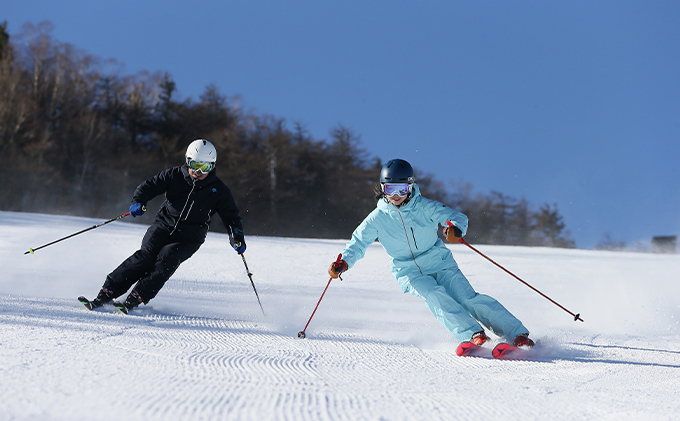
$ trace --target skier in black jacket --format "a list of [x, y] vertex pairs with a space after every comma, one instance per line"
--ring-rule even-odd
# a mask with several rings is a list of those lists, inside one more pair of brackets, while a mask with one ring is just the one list
[[146, 180], [137, 187], [131, 202], [130, 211], [133, 217], [144, 215], [148, 201], [165, 192], [165, 200], [143, 238], [141, 248], [123, 262], [108, 275], [97, 297], [91, 301], [81, 300], [88, 308], [93, 309], [109, 302], [123, 294], [135, 285], [123, 303], [113, 303], [125, 313], [142, 303], [146, 304], [156, 295], [182, 262], [188, 259], [200, 248], [207, 234], [211, 217], [217, 212], [228, 230], [232, 246], [238, 254], [243, 254], [246, 248], [241, 217], [230, 190], [215, 174], [216, 150], [212, 143], [201, 138], [192, 142], [187, 149], [185, 165], [168, 169]]

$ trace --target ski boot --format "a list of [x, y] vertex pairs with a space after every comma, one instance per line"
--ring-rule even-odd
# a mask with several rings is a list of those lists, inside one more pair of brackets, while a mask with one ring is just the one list
[[130, 310], [136, 307], [144, 301], [141, 296], [137, 291], [132, 291], [126, 299], [124, 303], [121, 303], [117, 301], [112, 304], [123, 313], [128, 314]]
[[77, 299], [89, 310], [93, 310], [106, 304], [110, 302], [113, 298], [113, 294], [111, 290], [104, 288], [102, 288], [95, 299], [91, 301], [86, 298], [82, 296]]
[[486, 335], [484, 331], [481, 331], [474, 334], [473, 335], [470, 341], [473, 345], [481, 346], [489, 339], [487, 335]]
[[519, 335], [514, 339], [513, 344], [516, 347], [525, 347], [530, 348], [534, 346], [535, 344], [533, 340], [531, 340], [528, 336], [528, 332], [527, 334], [523, 334]]

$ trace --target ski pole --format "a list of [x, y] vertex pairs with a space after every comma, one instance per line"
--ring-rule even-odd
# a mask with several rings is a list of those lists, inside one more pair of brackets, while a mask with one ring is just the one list
[[[574, 317], [574, 321], [580, 321], [585, 322], [580, 317], [580, 313], [576, 314], [573, 313], [537, 289], [514, 274], [482, 253], [478, 250], [469, 244], [462, 238], [458, 241], [463, 244], [464, 244], [501, 269], [530, 288], [554, 304], [569, 314]], [[450, 221], [446, 221], [449, 226], [454, 226]]]
[[[309, 319], [303, 330], [298, 333], [298, 338], [302, 338], [302, 339], [306, 338], [306, 336], [305, 332], [314, 315], [318, 308], [318, 307], [330, 284], [333, 279], [331, 276], [319, 300], [316, 305], [316, 306]], [[337, 259], [336, 262], [338, 262], [341, 260], [342, 254], [339, 254]]]
[[263, 316], [266, 316], [259, 298], [259, 296], [256, 289], [252, 278], [252, 274], [249, 269], [245, 259], [244, 254], [239, 255], [241, 256], [247, 272], [247, 274], [249, 278], [259, 304], [263, 314]]
[[49, 246], [59, 242], [78, 235], [88, 231], [102, 226], [111, 222], [113, 222], [126, 217], [132, 213], [128, 212], [111, 219], [101, 223], [75, 233], [59, 239], [44, 245], [40, 246], [36, 248], [29, 248], [29, 250], [24, 253], [24, 255], [29, 254], [34, 254], [34, 252], [38, 250]]

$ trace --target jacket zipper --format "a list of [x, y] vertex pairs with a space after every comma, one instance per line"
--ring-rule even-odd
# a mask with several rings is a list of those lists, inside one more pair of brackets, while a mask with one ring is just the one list
[[[196, 183], [196, 179], [194, 179], [192, 185], [192, 187], [188, 195], [187, 199], [183, 208], [178, 217], [177, 221], [170, 234], [171, 235], [175, 232], [179, 223], [182, 218], [182, 214], [183, 214], [186, 207], [189, 202], [192, 192], [193, 193]], [[188, 217], [188, 215], [191, 210], [192, 206], [193, 208], [193, 201], [187, 213], [187, 214], [184, 219], [185, 221]]]
[[414, 240], [414, 244], [416, 249], [418, 249], [417, 243], [414, 232], [413, 227], [411, 227], [412, 236]]
[[[412, 258], [415, 264], [418, 268], [422, 276], [424, 274], [417, 262], [409, 241], [405, 222], [403, 218], [401, 210], [397, 207], [402, 224], [409, 249], [410, 252], [412, 256]], [[413, 233], [413, 229], [411, 228], [411, 229]], [[415, 236], [414, 238], [414, 243], [415, 241]]]
[[188, 216], [190, 213], [194, 203], [196, 202], [194, 201], [192, 201], [190, 206], [184, 218], [185, 222], [188, 218]]

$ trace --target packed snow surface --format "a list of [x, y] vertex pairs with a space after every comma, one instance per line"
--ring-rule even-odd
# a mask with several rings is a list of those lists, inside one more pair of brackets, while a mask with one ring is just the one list
[[307, 339], [298, 339], [329, 280], [327, 269], [343, 248], [345, 241], [248, 236], [245, 257], [266, 314], [262, 314], [242, 260], [229, 246], [227, 236], [211, 232], [201, 250], [181, 266], [155, 299], [126, 316], [109, 307], [90, 313], [75, 299], [82, 294], [93, 299], [108, 273], [139, 247], [145, 226], [118, 221], [29, 254], [23, 252], [103, 221], [92, 219], [0, 212], [0, 420], [446, 420], [463, 419], [597, 420], [677, 419], [680, 408], [680, 255], [672, 255], [478, 245], [478, 249], [574, 313], [580, 313], [585, 322], [575, 322], [570, 315], [461, 244], [448, 246], [476, 290], [495, 297], [526, 324], [538, 345], [515, 361], [455, 356], [456, 340], [432, 316], [421, 299], [402, 293], [389, 271], [389, 259], [378, 243], [340, 280], [332, 281], [306, 331]]

